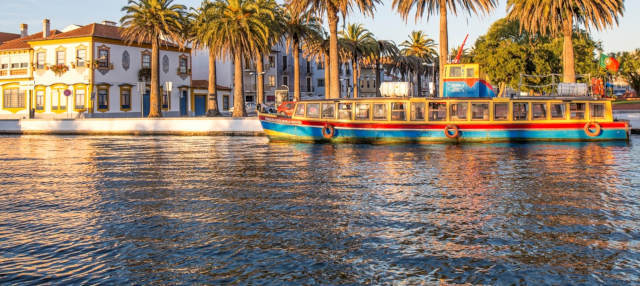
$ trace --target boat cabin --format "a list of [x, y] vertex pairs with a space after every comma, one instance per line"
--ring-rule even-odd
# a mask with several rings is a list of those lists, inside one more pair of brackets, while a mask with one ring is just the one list
[[479, 64], [447, 64], [445, 66], [443, 78], [443, 97], [448, 98], [459, 98], [463, 97], [468, 98], [486, 98], [495, 97], [496, 94], [492, 86], [488, 82], [485, 75], [480, 68]]

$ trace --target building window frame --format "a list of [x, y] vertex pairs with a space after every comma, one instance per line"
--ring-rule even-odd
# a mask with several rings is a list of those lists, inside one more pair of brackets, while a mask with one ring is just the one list
[[187, 55], [183, 54], [178, 57], [178, 74], [181, 75], [186, 75], [190, 74], [189, 63], [189, 58]]
[[67, 112], [68, 108], [68, 98], [64, 95], [64, 91], [70, 87], [65, 84], [55, 84], [50, 87], [51, 108], [51, 112], [60, 113]]
[[27, 98], [25, 90], [21, 90], [19, 86], [15, 84], [3, 86], [2, 91], [2, 105], [3, 109], [15, 113], [26, 108], [26, 102]]
[[[76, 51], [75, 55], [76, 55], [75, 59], [74, 63], [75, 62], [76, 67], [80, 68], [84, 68], [86, 66], [87, 52], [87, 47], [83, 45], [81, 45], [76, 47]], [[82, 51], [83, 55], [80, 54]]]
[[97, 110], [101, 112], [105, 112], [109, 111], [109, 107], [110, 101], [109, 103], [110, 91], [110, 85], [102, 84], [97, 86], [96, 99]]
[[[83, 111], [87, 109], [87, 85], [83, 84], [76, 84], [75, 86], [74, 84], [73, 101], [73, 106], [75, 111]], [[80, 97], [81, 98], [81, 102], [79, 102]], [[78, 104], [81, 103], [83, 104]]]
[[120, 99], [120, 110], [123, 111], [130, 111], [132, 108], [131, 103], [132, 105], [132, 85], [128, 84], [124, 84], [119, 86], [120, 90], [119, 89]]
[[147, 68], [150, 69], [151, 67], [151, 58], [152, 54], [151, 51], [147, 50], [143, 50], [142, 52], [141, 50], [141, 57], [140, 61], [141, 61], [140, 67], [143, 69]]
[[46, 67], [46, 50], [42, 49], [40, 49], [35, 52], [36, 57], [36, 61], [35, 59], [36, 65], [36, 69], [45, 69]]
[[170, 109], [171, 103], [171, 93], [168, 91], [165, 92], [164, 88], [162, 87], [160, 88], [161, 96], [161, 108], [163, 111], [167, 111]]
[[66, 63], [66, 48], [61, 46], [55, 49], [55, 64], [56, 66], [61, 65], [59, 66], [67, 64]]
[[39, 86], [35, 86], [34, 89], [34, 94], [33, 105], [35, 109], [36, 112], [41, 113], [45, 111], [46, 107], [46, 87], [41, 85]]
[[106, 46], [107, 45], [102, 45], [97, 48], [97, 57], [96, 61], [98, 70], [99, 69], [110, 69], [110, 47]]

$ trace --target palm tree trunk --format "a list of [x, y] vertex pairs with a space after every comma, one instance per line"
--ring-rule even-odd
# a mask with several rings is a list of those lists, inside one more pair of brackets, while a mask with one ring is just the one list
[[209, 64], [208, 87], [208, 105], [207, 116], [211, 117], [220, 115], [218, 107], [217, 95], [216, 86], [216, 55], [214, 50], [210, 48], [209, 51]]
[[325, 92], [325, 97], [326, 99], [330, 99], [331, 98], [330, 87], [329, 83], [330, 83], [329, 61], [329, 58], [327, 54], [326, 54], [324, 55], [323, 56], [324, 71], [325, 83], [325, 88], [324, 86]]
[[299, 46], [298, 44], [295, 40], [292, 46], [292, 50], [294, 62], [294, 101], [300, 101], [300, 71], [299, 50]]
[[329, 51], [330, 69], [330, 94], [332, 98], [340, 98], [340, 91], [338, 55], [338, 44], [337, 33], [338, 18], [336, 9], [330, 5], [327, 10], [329, 26], [330, 36], [330, 47]]
[[445, 66], [448, 56], [448, 39], [447, 4], [447, 0], [440, 0], [440, 45], [439, 43], [440, 51], [439, 79], [439, 96], [443, 98], [443, 92], [444, 80], [443, 78]]
[[161, 103], [159, 91], [159, 38], [156, 38], [152, 40], [152, 56], [151, 77], [150, 104], [150, 108], [148, 117], [151, 118], [162, 117], [160, 112], [161, 108]]
[[563, 82], [568, 83], [575, 83], [576, 79], [574, 57], [574, 52], [572, 40], [573, 29], [572, 22], [572, 18], [568, 16], [568, 19], [564, 22], [563, 27], [563, 34], [564, 38], [563, 49]]
[[263, 106], [264, 102], [264, 84], [263, 63], [263, 56], [261, 52], [256, 53], [256, 83], [257, 103]]
[[376, 59], [375, 74], [376, 72], [376, 82], [375, 86], [376, 90], [376, 96], [379, 97], [381, 96], [380, 89], [381, 82], [380, 69], [380, 55], [378, 55], [378, 57]]
[[241, 53], [237, 51], [234, 55], [234, 108], [232, 116], [235, 117], [246, 117], [244, 94], [243, 93], [243, 83], [242, 60]]
[[354, 54], [352, 61], [352, 70], [353, 90], [353, 98], [358, 98], [359, 88], [358, 76], [357, 63], [357, 58]]

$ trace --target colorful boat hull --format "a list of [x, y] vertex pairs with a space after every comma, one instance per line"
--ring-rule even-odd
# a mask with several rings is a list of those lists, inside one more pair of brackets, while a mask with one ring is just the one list
[[[628, 122], [607, 122], [599, 123], [601, 130], [596, 136], [589, 136], [584, 129], [584, 123], [535, 123], [475, 124], [471, 123], [455, 124], [459, 131], [458, 138], [448, 138], [445, 133], [445, 128], [453, 124], [420, 123], [416, 124], [398, 123], [366, 123], [331, 121], [310, 121], [294, 119], [267, 114], [260, 114], [259, 117], [264, 131], [271, 140], [276, 141], [335, 142], [403, 143], [472, 142], [544, 141], [599, 141], [628, 140], [630, 132]], [[327, 125], [331, 126], [336, 130], [330, 139], [323, 136], [323, 129]]]

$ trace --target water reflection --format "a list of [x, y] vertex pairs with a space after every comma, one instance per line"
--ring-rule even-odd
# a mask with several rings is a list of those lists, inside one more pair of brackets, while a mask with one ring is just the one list
[[421, 283], [430, 282], [497, 284], [627, 284], [640, 279], [639, 148], [625, 144], [581, 143], [433, 145], [390, 145], [270, 144], [265, 138], [221, 137], [75, 137], [15, 136], [1, 138], [0, 160], [4, 166], [0, 175], [0, 283], [55, 283], [156, 284], [193, 283], [312, 284]]

